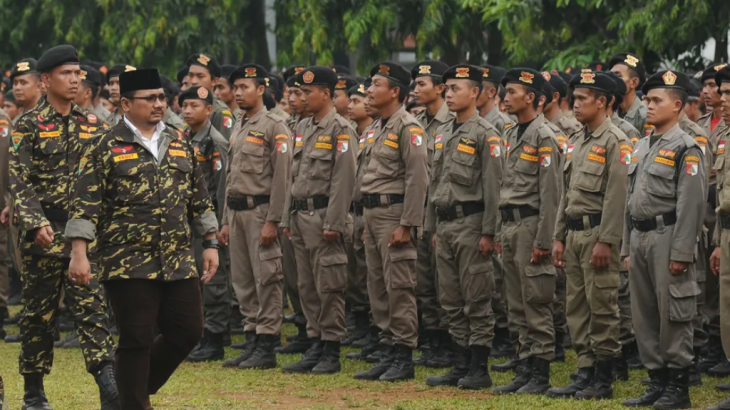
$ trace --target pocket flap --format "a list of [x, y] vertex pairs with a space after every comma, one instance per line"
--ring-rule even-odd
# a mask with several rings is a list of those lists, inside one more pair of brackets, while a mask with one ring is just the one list
[[327, 255], [320, 257], [319, 262], [320, 266], [330, 266], [346, 264], [348, 262], [346, 254], [342, 253], [337, 253], [335, 254]]
[[695, 281], [689, 281], [680, 283], [673, 284], [669, 284], [669, 291], [671, 296], [675, 298], [684, 298], [696, 296], [700, 294], [700, 289]]
[[605, 168], [605, 164], [600, 163], [591, 161], [585, 161], [579, 172], [582, 172], [593, 175], [599, 176], [603, 175], [603, 172]]
[[542, 275], [548, 275], [555, 276], [557, 273], [554, 268], [551, 264], [544, 263], [540, 264], [533, 264], [529, 263], [525, 268], [525, 275], [529, 277], [534, 277]]
[[675, 174], [675, 168], [660, 164], [651, 164], [648, 169], [648, 173], [655, 176], [666, 179], [673, 179]]
[[264, 150], [265, 148], [263, 144], [257, 144], [248, 142], [244, 142], [241, 147], [241, 151], [247, 154], [253, 155], [256, 156], [263, 156], [264, 154]]
[[637, 168], [638, 163], [633, 161], [633, 157], [632, 156], [632, 161], [630, 165], [629, 164], [628, 175], [633, 175], [635, 172]]
[[261, 247], [259, 251], [259, 257], [261, 261], [271, 260], [273, 259], [280, 258], [282, 255], [280, 248], [273, 246], [267, 247]]
[[192, 167], [190, 163], [187, 159], [176, 159], [178, 160], [173, 160], [169, 161], [169, 167], [177, 169], [181, 171], [181, 172], [188, 173], [192, 172]]
[[416, 260], [417, 256], [416, 248], [404, 248], [400, 249], [396, 248], [390, 250], [390, 261], [394, 262], [406, 260]]
[[620, 275], [617, 273], [619, 272], [613, 273], [604, 272], [606, 273], [598, 273], [594, 275], [594, 282], [596, 287], [601, 289], [608, 288], [618, 288], [620, 285]]
[[713, 167], [716, 171], [719, 171], [723, 169], [725, 160], [724, 159], [724, 155], [719, 155]]
[[485, 273], [490, 271], [492, 267], [491, 263], [482, 263], [478, 264], [469, 266], [468, 270], [468, 274], [473, 275], [481, 273]]
[[455, 152], [453, 156], [452, 155], [452, 160], [456, 163], [468, 166], [472, 166], [476, 159], [476, 154], [472, 155], [473, 154], [463, 154], [459, 152]]
[[320, 160], [331, 161], [332, 159], [333, 151], [329, 149], [314, 148], [309, 152], [309, 156], [312, 158]]

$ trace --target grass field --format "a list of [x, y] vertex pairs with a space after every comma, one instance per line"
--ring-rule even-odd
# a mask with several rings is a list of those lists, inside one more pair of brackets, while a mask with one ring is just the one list
[[[183, 364], [159, 394], [152, 397], [152, 403], [156, 410], [201, 409], [209, 410], [250, 409], [324, 409], [465, 410], [488, 409], [554, 409], [559, 410], [618, 409], [623, 399], [639, 395], [643, 390], [639, 380], [647, 375], [645, 371], [633, 371], [629, 382], [614, 383], [614, 400], [598, 402], [583, 402], [571, 400], [555, 400], [544, 397], [496, 396], [486, 392], [463, 391], [455, 388], [429, 388], [423, 380], [429, 375], [440, 374], [442, 370], [417, 368], [415, 381], [391, 384], [355, 381], [351, 376], [356, 372], [369, 368], [370, 364], [345, 360], [343, 351], [343, 373], [336, 375], [322, 376], [282, 374], [279, 369], [263, 371], [240, 371], [222, 368], [220, 362], [203, 364]], [[46, 391], [53, 410], [98, 410], [98, 392], [92, 377], [86, 373], [80, 350], [57, 349], [53, 371], [46, 379]], [[0, 371], [5, 381], [7, 409], [18, 410], [21, 406], [23, 383], [18, 371], [19, 344], [0, 344]], [[691, 393], [694, 408], [701, 409], [719, 402], [726, 396], [713, 387], [722, 380], [703, 376], [703, 386], [692, 388]], [[551, 380], [552, 385], [566, 385], [575, 365], [575, 354], [570, 350], [567, 362], [553, 365]], [[495, 384], [506, 384], [511, 380], [512, 374], [491, 373]], [[279, 366], [299, 360], [299, 355], [278, 355]], [[296, 331], [292, 325], [285, 325], [284, 334], [290, 334]], [[233, 357], [239, 354], [237, 350], [227, 349], [226, 356]], [[9, 327], [10, 333], [17, 333], [17, 327]]]

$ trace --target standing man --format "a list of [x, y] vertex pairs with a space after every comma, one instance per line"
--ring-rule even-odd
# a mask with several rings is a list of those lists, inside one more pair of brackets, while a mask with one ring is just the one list
[[700, 293], [695, 278], [694, 261], [697, 238], [701, 231], [706, 194], [704, 157], [699, 146], [694, 139], [682, 131], [677, 124], [687, 96], [686, 90], [689, 80], [685, 74], [669, 70], [655, 73], [642, 88], [648, 100], [647, 121], [656, 128], [649, 137], [641, 139], [635, 147], [629, 172], [628, 217], [626, 221], [621, 256], [629, 256], [630, 290], [634, 326], [642, 362], [649, 372], [650, 384], [642, 397], [625, 401], [624, 405], [632, 407], [653, 405], [655, 409], [690, 408], [688, 377], [693, 358], [692, 340], [693, 334], [692, 320], [696, 312], [696, 296]]
[[9, 77], [13, 85], [12, 92], [18, 105], [23, 108], [23, 112], [29, 112], [36, 106], [41, 97], [41, 90], [43, 86], [40, 74], [37, 70], [37, 64], [36, 59], [28, 58], [19, 61], [12, 69]]
[[361, 201], [364, 208], [365, 244], [368, 266], [368, 289], [374, 322], [380, 329], [381, 358], [370, 370], [356, 374], [355, 379], [368, 380], [395, 381], [415, 378], [411, 352], [417, 347], [417, 311], [415, 294], [417, 254], [413, 229], [422, 226], [428, 179], [427, 137], [417, 120], [405, 111], [403, 104], [409, 92], [410, 72], [398, 64], [384, 61], [371, 69], [372, 84], [368, 90], [373, 108], [379, 112], [381, 119], [373, 129], [373, 142], [366, 145], [367, 168], [361, 183]]
[[219, 101], [223, 102], [233, 114], [234, 118], [234, 122], [236, 121], [241, 117], [242, 113], [236, 102], [233, 88], [228, 79], [229, 77], [236, 68], [234, 65], [226, 64], [221, 66], [221, 76], [218, 80], [218, 82], [215, 87], [215, 95]]
[[[79, 177], [65, 234], [74, 243], [68, 277], [75, 283], [86, 284], [92, 279], [86, 245], [96, 240], [100, 277], [108, 294], [120, 333], [120, 343], [116, 351], [116, 373], [122, 410], [145, 410], [150, 408], [149, 397], [161, 388], [199, 340], [202, 333], [202, 317], [199, 283], [213, 279], [218, 265], [217, 242], [215, 238], [217, 223], [202, 173], [191, 144], [163, 123], [165, 97], [158, 70], [144, 69], [120, 74], [120, 109], [123, 114], [121, 122], [95, 140], [75, 167]], [[202, 278], [198, 280], [190, 237], [191, 232], [206, 239]]]
[[452, 335], [456, 352], [454, 368], [443, 376], [430, 376], [425, 381], [429, 386], [449, 385], [472, 389], [486, 389], [492, 385], [488, 367], [491, 346], [494, 335], [494, 317], [491, 307], [494, 280], [492, 258], [499, 214], [499, 189], [502, 177], [502, 141], [497, 130], [479, 115], [477, 103], [482, 87], [483, 72], [480, 66], [457, 65], [445, 70], [442, 81], [446, 81], [446, 105], [457, 117], [438, 128], [437, 138], [441, 138], [434, 155], [425, 232], [432, 232], [437, 258], [439, 297], [448, 320], [449, 331]]
[[228, 81], [233, 84], [239, 105], [246, 113], [232, 138], [229, 153], [229, 167], [226, 191], [226, 202], [220, 236], [223, 243], [228, 244], [230, 236], [230, 248], [238, 250], [231, 253], [232, 282], [242, 314], [245, 318], [244, 329], [246, 344], [238, 357], [225, 361], [223, 367], [236, 367], [244, 369], [263, 369], [276, 367], [275, 343], [279, 336], [282, 320], [282, 254], [278, 234], [278, 225], [282, 220], [286, 211], [285, 200], [290, 184], [291, 151], [290, 132], [283, 120], [268, 112], [263, 103], [267, 73], [263, 67], [253, 64], [246, 64], [233, 71]]
[[558, 269], [567, 269], [566, 312], [573, 345], [578, 357], [578, 370], [567, 387], [549, 389], [547, 395], [553, 397], [574, 397], [584, 399], [612, 399], [613, 361], [620, 355], [618, 291], [620, 283], [619, 270], [620, 241], [623, 236], [624, 209], [626, 201], [627, 171], [633, 146], [626, 143], [625, 136], [612, 122], [607, 112], [615, 87], [614, 79], [602, 72], [587, 72], [574, 77], [570, 85], [573, 90], [575, 119], [585, 124], [585, 128], [570, 137], [564, 176], [565, 188], [562, 192], [553, 245], [553, 262]]
[[114, 343], [106, 326], [105, 305], [98, 282], [76, 283], [66, 277], [72, 246], [63, 234], [68, 218], [70, 198], [75, 190], [72, 185], [84, 146], [92, 141], [93, 135], [89, 130], [102, 124], [93, 114], [89, 114], [73, 102], [78, 93], [80, 78], [79, 60], [76, 50], [70, 45], [52, 47], [42, 55], [36, 66], [47, 89], [47, 98], [20, 119], [10, 137], [13, 145], [10, 162], [10, 191], [15, 200], [14, 208], [18, 215], [22, 271], [24, 313], [19, 325], [21, 338], [20, 371], [25, 380], [24, 406], [30, 410], [49, 409], [43, 386], [44, 375], [50, 373], [53, 360], [53, 344], [62, 287], [75, 320], [88, 372], [94, 376], [99, 387], [103, 410], [119, 409], [119, 401], [114, 378], [111, 353]]
[[[502, 137], [509, 128], [515, 124], [510, 117], [499, 109], [500, 91], [503, 87], [501, 81], [506, 70], [502, 67], [487, 65], [481, 66], [483, 73], [483, 90], [477, 102], [477, 107], [481, 116], [496, 128]], [[497, 319], [499, 323], [499, 316]]]
[[703, 87], [703, 94], [708, 112], [697, 120], [697, 124], [704, 128], [707, 134], [713, 134], [718, 126], [724, 125], [722, 117], [722, 103], [720, 98], [719, 89], [715, 79], [716, 73], [728, 65], [726, 64], [715, 64], [707, 67], [702, 73], [701, 80]]
[[[549, 100], [551, 102], [544, 104], [543, 113], [547, 121], [558, 127], [558, 128], [566, 138], [582, 129], [581, 124], [576, 119], [564, 115], [560, 108], [562, 99], [567, 98], [568, 88], [568, 84], [558, 75], [554, 75], [548, 72], [541, 73], [547, 80], [552, 88], [553, 94]], [[611, 94], [609, 94], [608, 99], [611, 100]]]
[[702, 103], [701, 95], [703, 86], [698, 78], [690, 78], [690, 87], [688, 91], [688, 100], [684, 110], [685, 113], [690, 120], [696, 123], [703, 114], [701, 109]]
[[348, 90], [358, 84], [357, 80], [351, 76], [346, 74], [337, 74], [337, 81], [333, 102], [336, 110], [339, 115], [348, 120], [350, 120], [348, 111], [349, 101]]
[[[214, 57], [210, 55], [201, 53], [192, 55], [187, 59], [188, 72], [187, 76], [190, 87], [195, 86], [201, 86], [207, 89], [210, 93], [214, 93], [218, 80], [222, 73], [221, 68]], [[213, 111], [209, 120], [215, 129], [219, 131], [228, 141], [231, 136], [231, 132], [235, 122], [233, 114], [226, 104], [214, 97]]]
[[161, 75], [161, 81], [166, 98], [166, 103], [165, 114], [162, 121], [167, 125], [172, 127], [179, 131], [183, 131], [187, 125], [172, 109], [180, 93], [179, 88], [167, 76]]
[[508, 130], [505, 136], [507, 156], [500, 195], [502, 260], [504, 265], [507, 300], [510, 316], [519, 330], [520, 358], [513, 381], [507, 385], [494, 388], [496, 393], [518, 393], [543, 394], [549, 387], [550, 364], [555, 354], [555, 336], [552, 318], [552, 306], [555, 290], [556, 272], [550, 258], [550, 250], [560, 194], [562, 188], [559, 150], [556, 137], [548, 126], [543, 117], [537, 114], [542, 89], [546, 81], [539, 71], [526, 68], [517, 68], [508, 71], [502, 79], [502, 85], [507, 89], [505, 104], [509, 114], [517, 116], [518, 124]]
[[106, 77], [109, 90], [109, 101], [114, 105], [115, 109], [111, 112], [109, 117], [103, 119], [104, 121], [111, 126], [115, 125], [120, 121], [122, 113], [119, 112], [119, 106], [121, 98], [119, 88], [119, 77], [121, 73], [136, 70], [136, 68], [130, 65], [124, 64], [118, 64], [111, 67], [107, 73]]
[[612, 72], [606, 72], [614, 81], [616, 85], [614, 92], [614, 100], [612, 104], [610, 104], [608, 114], [611, 118], [614, 125], [615, 125], [628, 137], [632, 144], [636, 144], [643, 136], [633, 125], [618, 115], [618, 113], [626, 95], [627, 89], [626, 84], [621, 77]]
[[647, 117], [646, 107], [636, 93], [645, 81], [645, 68], [643, 63], [637, 55], [630, 53], [620, 53], [613, 56], [609, 62], [610, 71], [616, 74], [625, 82], [627, 90], [626, 94], [620, 106], [619, 116], [629, 122], [643, 135]]
[[80, 80], [81, 80], [80, 84], [79, 91], [74, 101], [77, 105], [90, 113], [92, 113], [98, 117], [96, 118], [103, 118], [96, 111], [96, 107], [94, 107], [93, 102], [96, 96], [97, 91], [101, 82], [101, 78], [100, 73], [90, 66], [85, 65], [81, 65]]

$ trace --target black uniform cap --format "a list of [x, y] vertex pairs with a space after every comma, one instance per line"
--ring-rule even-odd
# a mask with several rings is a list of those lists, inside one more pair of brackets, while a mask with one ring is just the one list
[[615, 93], [616, 87], [616, 83], [612, 77], [603, 72], [587, 71], [583, 71], [572, 78], [570, 85], [571, 89], [583, 88], [587, 88], [603, 92], [612, 95]]
[[266, 79], [269, 75], [267, 70], [263, 67], [257, 64], [244, 64], [233, 71], [229, 77], [229, 82], [232, 86], [237, 79]]
[[32, 58], [26, 58], [17, 62], [13, 67], [10, 73], [9, 77], [11, 81], [18, 76], [25, 75], [31, 73], [37, 73], [37, 61]]
[[365, 97], [366, 95], [366, 88], [364, 84], [358, 84], [358, 85], [351, 87], [348, 91], [348, 96], [357, 95], [359, 95]]
[[546, 81], [539, 71], [529, 68], [514, 68], [507, 71], [503, 77], [501, 83], [504, 86], [510, 83], [520, 84], [530, 88], [535, 92], [536, 92], [538, 97], [543, 91], [543, 85]]
[[483, 65], [481, 66], [483, 73], [483, 81], [491, 82], [499, 86], [503, 77], [507, 70], [499, 66], [487, 65]]
[[552, 71], [552, 74], [555, 74], [559, 76], [566, 84], [566, 85], [569, 84], [572, 79], [573, 76], [570, 74], [564, 71]]
[[188, 67], [195, 65], [200, 66], [208, 70], [212, 78], [217, 78], [221, 76], [221, 67], [213, 56], [206, 54], [201, 53], [192, 55], [187, 59], [186, 63]]
[[109, 70], [107, 74], [107, 84], [113, 77], [119, 77], [122, 73], [136, 70], [136, 67], [130, 65], [124, 64], [119, 64], [112, 66]]
[[723, 82], [725, 83], [729, 83], [730, 81], [730, 67], [726, 66], [718, 70], [714, 77], [718, 87], [718, 92], [719, 94], [719, 89]]
[[449, 79], [465, 79], [474, 81], [478, 83], [481, 91], [481, 87], [482, 89], [483, 72], [482, 68], [476, 66], [464, 64], [461, 64], [450, 67], [444, 73], [442, 77], [444, 83]]
[[702, 85], [699, 80], [695, 78], [690, 76], [690, 86], [688, 90], [688, 97], [695, 98], [699, 98], [701, 94], [703, 86]]
[[208, 91], [205, 87], [198, 86], [194, 86], [189, 88], [183, 92], [178, 96], [178, 104], [182, 107], [185, 100], [190, 99], [195, 99], [200, 100], [205, 102], [209, 105], [213, 105], [213, 97], [212, 93]]
[[226, 79], [227, 80], [235, 69], [236, 69], [236, 66], [230, 64], [226, 64], [221, 66], [221, 77]]
[[283, 75], [284, 79], [288, 82], [289, 79], [295, 76], [303, 71], [306, 67], [299, 65], [293, 65], [284, 71]]
[[665, 88], [678, 89], [686, 91], [689, 87], [689, 77], [685, 74], [681, 72], [672, 70], [663, 70], [652, 75], [642, 87], [642, 91], [646, 96], [650, 90], [657, 88]]
[[43, 73], [48, 72], [59, 66], [66, 64], [79, 64], [80, 62], [77, 51], [72, 45], [60, 45], [51, 48], [44, 53], [39, 59], [36, 67], [38, 72]]
[[324, 66], [314, 66], [306, 68], [306, 69], [297, 75], [301, 80], [301, 85], [323, 85], [328, 87], [331, 89], [335, 88], [338, 82], [338, 75], [331, 68]]
[[714, 79], [717, 72], [718, 72], [727, 66], [728, 65], [723, 63], [720, 63], [709, 66], [702, 72], [701, 78], [701, 82], [704, 84], [705, 81], [709, 79]]
[[188, 75], [189, 71], [189, 67], [185, 66], [184, 66], [177, 72], [176, 76], [178, 83], [178, 84], [182, 85], [184, 78]]
[[590, 63], [587, 67], [593, 71], [603, 71], [607, 68], [605, 63], [599, 61], [595, 61]]
[[553, 97], [554, 89], [550, 84], [548, 81], [544, 81], [543, 88], [542, 92], [545, 97], [545, 101], [543, 107], [544, 108], [545, 107], [553, 101]]
[[639, 85], [643, 84], [646, 79], [646, 72], [644, 64], [638, 56], [632, 53], [619, 53], [615, 55], [610, 59], [609, 64], [609, 70], [617, 64], [621, 64], [625, 65], [630, 69], [637, 73], [640, 83]]
[[431, 60], [427, 60], [417, 63], [411, 70], [411, 77], [414, 81], [418, 77], [424, 76], [435, 77], [441, 78], [445, 72], [449, 69], [448, 65], [440, 61]]
[[81, 77], [80, 75], [81, 80], [89, 84], [93, 87], [98, 87], [102, 85], [101, 73], [91, 66], [85, 65], [80, 66], [81, 73]]
[[370, 73], [370, 77], [374, 77], [376, 75], [384, 77], [402, 87], [409, 87], [411, 80], [410, 72], [400, 65], [392, 62], [383, 62], [371, 68]]
[[332, 68], [332, 69], [335, 73], [342, 74], [351, 74], [351, 72], [349, 68], [343, 65], [334, 65]]
[[554, 92], [558, 92], [561, 98], [566, 98], [568, 91], [568, 85], [558, 74], [549, 72], [542, 72], [543, 77], [548, 81]]
[[301, 78], [297, 75], [296, 74], [286, 79], [286, 84], [288, 88], [299, 88], [302, 84], [298, 81], [301, 81]]
[[342, 90], [346, 91], [358, 84], [357, 80], [353, 77], [349, 75], [345, 74], [338, 74], [337, 77], [338, 81], [334, 88], [337, 90]]
[[267, 77], [268, 81], [268, 88], [271, 89], [273, 97], [278, 101], [282, 100], [284, 93], [284, 80], [277, 75], [271, 74]]
[[622, 78], [612, 72], [608, 71], [607, 70], [606, 75], [608, 76], [614, 81], [615, 87], [613, 95], [614, 95], [618, 104], [622, 103], [628, 90], [626, 85]]
[[158, 69], [153, 68], [151, 69], [144, 69], [129, 71], [120, 74], [119, 79], [120, 94], [141, 90], [151, 90], [163, 88]]

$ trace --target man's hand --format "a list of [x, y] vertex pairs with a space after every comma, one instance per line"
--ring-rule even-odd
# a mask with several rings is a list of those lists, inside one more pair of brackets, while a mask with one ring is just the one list
[[282, 232], [290, 241], [292, 237], [290, 229], [286, 227], [285, 227], [283, 229], [282, 227]]
[[217, 234], [218, 239], [221, 245], [226, 246], [228, 246], [229, 239], [229, 226], [225, 224]]
[[630, 258], [629, 256], [625, 256], [623, 260], [623, 267], [626, 272], [630, 271], [629, 270], [630, 262]]
[[533, 264], [537, 264], [541, 263], [543, 259], [549, 255], [549, 251], [537, 248], [533, 248], [532, 250], [531, 257], [531, 263]]
[[77, 285], [85, 285], [89, 284], [91, 277], [90, 264], [85, 250], [72, 253], [69, 268], [68, 276], [73, 283]]
[[500, 241], [496, 241], [498, 242], [495, 242], [495, 250], [500, 258], [501, 256], [502, 258], [502, 245]]
[[333, 242], [337, 241], [341, 238], [341, 234], [339, 232], [328, 230], [324, 230], [323, 233], [324, 240], [328, 242]]
[[0, 223], [7, 226], [9, 224], [10, 220], [10, 208], [8, 204], [0, 213]]
[[478, 244], [480, 252], [484, 258], [489, 258], [495, 247], [495, 244], [492, 237], [488, 235], [482, 235], [480, 239]]
[[719, 247], [715, 247], [710, 258], [710, 267], [712, 272], [715, 276], [719, 275], [720, 267], [721, 248]]
[[677, 275], [682, 274], [687, 272], [690, 263], [684, 262], [670, 261], [670, 265], [669, 267], [670, 271], [673, 275]]
[[46, 248], [50, 246], [53, 242], [54, 234], [52, 228], [49, 226], [42, 226], [35, 231], [35, 238], [34, 240], [36, 244]]
[[278, 235], [278, 231], [276, 223], [272, 222], [266, 222], [262, 229], [260, 236], [260, 244], [264, 246], [270, 246], [274, 242]]
[[201, 283], [207, 283], [212, 280], [216, 273], [219, 266], [218, 249], [213, 248], [209, 248], [204, 250], [203, 255], [203, 275], [201, 278]]
[[553, 240], [553, 252], [552, 250], [553, 263], [556, 268], [565, 268], [566, 264], [564, 258], [565, 246], [562, 241], [557, 240]]
[[434, 233], [431, 240], [432, 249], [436, 249], [437, 238], [437, 234], [435, 233]]
[[590, 262], [594, 267], [595, 269], [600, 270], [607, 268], [609, 265], [610, 254], [611, 250], [609, 245], [601, 242], [597, 242], [594, 247], [592, 253]]
[[411, 242], [411, 234], [410, 227], [398, 226], [392, 233], [390, 238], [389, 245], [395, 247], [403, 246]]

